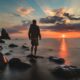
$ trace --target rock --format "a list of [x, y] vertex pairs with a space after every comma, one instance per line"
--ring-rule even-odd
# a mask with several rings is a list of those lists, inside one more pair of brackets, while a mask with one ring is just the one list
[[2, 48], [4, 47], [0, 46], [0, 50], [4, 49]]
[[22, 48], [27, 50], [28, 51], [29, 51], [29, 47], [23, 45]]
[[12, 58], [9, 62], [9, 67], [12, 69], [16, 69], [20, 70], [27, 69], [31, 67], [31, 65], [26, 63], [21, 62], [21, 60], [17, 58]]
[[33, 55], [29, 54], [31, 55], [27, 55], [27, 57], [32, 58], [35, 56]]
[[19, 67], [18, 64], [21, 63], [21, 60], [17, 58], [12, 58], [9, 62], [9, 66], [11, 67], [15, 67], [13, 66], [18, 67]]
[[49, 59], [49, 61], [54, 62], [58, 64], [64, 64], [65, 62], [66, 61], [62, 58], [60, 58], [51, 56], [47, 59]]
[[6, 53], [4, 54], [6, 55], [10, 55], [12, 54], [8, 52]]
[[11, 52], [13, 52], [13, 50], [8, 51]]
[[5, 68], [7, 63], [5, 62], [4, 57], [2, 53], [0, 53], [0, 70]]
[[8, 47], [12, 48], [17, 47], [19, 46], [15, 44], [10, 44]]
[[2, 27], [1, 34], [0, 38], [3, 39], [9, 39], [10, 41], [10, 38], [8, 32], [3, 28]]
[[36, 59], [34, 58], [30, 58], [30, 60], [29, 60], [31, 64], [36, 64]]
[[5, 41], [1, 39], [0, 38], [0, 43], [5, 43]]
[[45, 57], [41, 56], [35, 56], [30, 54], [28, 55], [27, 56], [27, 57], [32, 58], [38, 58], [43, 59]]
[[57, 77], [68, 79], [75, 79], [80, 78], [80, 68], [78, 68], [75, 66], [70, 66], [64, 65], [66, 66], [60, 66], [58, 67], [53, 70], [53, 74]]

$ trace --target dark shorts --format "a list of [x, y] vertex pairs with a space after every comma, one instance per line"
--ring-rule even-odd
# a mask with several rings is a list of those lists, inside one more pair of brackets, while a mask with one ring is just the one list
[[38, 40], [37, 38], [33, 38], [32, 40], [31, 38], [31, 45], [34, 46], [38, 46], [39, 45]]

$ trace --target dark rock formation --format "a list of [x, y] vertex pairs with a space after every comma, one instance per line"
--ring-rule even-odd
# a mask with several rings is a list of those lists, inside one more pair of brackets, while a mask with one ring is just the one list
[[10, 41], [10, 38], [8, 32], [3, 28], [2, 27], [0, 39], [9, 39]]
[[9, 62], [9, 67], [12, 69], [22, 70], [27, 69], [31, 67], [31, 65], [26, 63], [21, 62], [21, 60], [17, 58], [12, 58]]
[[15, 44], [10, 44], [8, 47], [12, 48], [17, 47], [19, 46]]
[[79, 68], [75, 66], [68, 66], [64, 65], [66, 66], [61, 66], [54, 69], [52, 73], [57, 77], [62, 78], [69, 79], [73, 80], [71, 79], [75, 79], [75, 80], [79, 78], [80, 78], [80, 68]]
[[58, 64], [64, 64], [65, 62], [66, 61], [62, 58], [60, 58], [51, 56], [47, 59], [49, 59], [49, 61], [54, 62]]

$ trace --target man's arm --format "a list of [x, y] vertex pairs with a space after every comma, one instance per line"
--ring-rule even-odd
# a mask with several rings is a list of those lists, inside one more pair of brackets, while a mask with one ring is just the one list
[[38, 26], [39, 34], [39, 39], [41, 39], [41, 37], [40, 28]]
[[31, 38], [31, 25], [28, 32], [28, 36], [30, 40]]

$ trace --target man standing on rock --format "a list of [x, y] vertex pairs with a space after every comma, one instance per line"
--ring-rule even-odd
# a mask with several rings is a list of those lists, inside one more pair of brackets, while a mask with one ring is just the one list
[[33, 20], [31, 25], [30, 26], [28, 34], [29, 38], [31, 41], [31, 55], [33, 55], [33, 50], [34, 52], [34, 56], [36, 56], [37, 48], [39, 44], [38, 40], [39, 42], [39, 38], [41, 40], [40, 28], [39, 27], [37, 24], [37, 21], [35, 20]]

